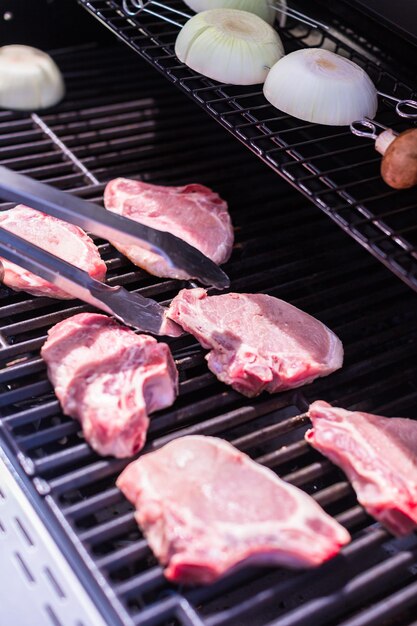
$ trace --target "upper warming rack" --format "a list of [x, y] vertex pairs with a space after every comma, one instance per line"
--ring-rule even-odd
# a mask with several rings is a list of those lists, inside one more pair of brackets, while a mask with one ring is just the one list
[[[162, 73], [278, 173], [309, 198], [341, 227], [412, 288], [417, 291], [417, 225], [414, 218], [416, 190], [398, 191], [389, 188], [379, 177], [380, 157], [375, 150], [373, 141], [353, 136], [348, 127], [331, 127], [307, 123], [281, 113], [267, 102], [263, 95], [261, 86], [244, 87], [221, 84], [200, 75], [179, 62], [174, 53], [174, 44], [181, 25], [185, 23], [191, 11], [180, 0], [150, 1], [143, 2], [128, 0], [78, 0], [120, 38]], [[368, 72], [380, 92], [402, 99], [411, 99], [417, 97], [412, 87], [404, 81], [399, 80], [390, 60], [363, 40], [354, 39], [352, 33], [335, 28], [313, 28], [289, 17], [286, 27], [279, 30], [287, 52], [306, 47], [322, 47], [352, 59]], [[395, 113], [395, 101], [381, 97], [376, 120], [398, 132], [412, 125]], [[179, 125], [178, 138], [185, 129]]]

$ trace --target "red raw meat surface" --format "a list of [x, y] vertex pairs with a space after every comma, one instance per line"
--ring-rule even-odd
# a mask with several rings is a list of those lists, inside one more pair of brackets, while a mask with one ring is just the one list
[[282, 565], [296, 568], [317, 566], [338, 553], [341, 547], [351, 539], [349, 533], [326, 513], [309, 495], [280, 479], [270, 470], [260, 465], [222, 439], [203, 436], [185, 436], [169, 443], [159, 450], [145, 455], [129, 465], [118, 478], [117, 485], [136, 508], [136, 518], [157, 558], [166, 567], [165, 574], [169, 580], [189, 584], [203, 584], [212, 582], [232, 569], [246, 564], [261, 565]]
[[282, 300], [263, 294], [243, 294], [233, 293], [209, 297], [204, 289], [181, 290], [173, 300], [167, 314], [173, 320], [196, 337], [203, 347], [211, 350], [207, 356], [208, 368], [223, 382], [228, 384], [241, 393], [250, 397], [255, 396], [265, 390], [271, 393], [308, 384], [318, 377], [326, 376], [342, 366], [343, 358], [343, 347], [337, 336], [319, 321]]
[[[175, 235], [199, 250], [217, 264], [221, 264], [228, 260], [232, 251], [234, 235], [227, 204], [219, 195], [203, 185], [191, 184], [181, 187], [160, 186], [122, 178], [109, 181], [104, 194], [104, 202], [106, 209], [143, 224]], [[112, 241], [113, 245], [136, 265], [157, 276], [184, 279], [191, 278], [186, 272], [170, 266], [164, 258], [139, 245], [125, 245]]]
[[369, 513], [395, 535], [401, 536], [410, 533], [417, 526], [417, 421], [405, 418], [390, 418], [334, 407], [323, 401], [316, 401], [310, 406], [308, 414], [314, 427], [306, 433], [306, 440], [345, 472], [357, 494], [359, 501]]
[[[0, 212], [0, 226], [5, 229], [36, 245], [75, 266], [85, 271], [92, 277], [100, 281], [104, 280], [106, 272], [106, 266], [99, 253], [98, 249], [90, 237], [80, 228], [51, 216], [22, 205], [19, 205], [9, 210]], [[17, 291], [22, 290], [36, 296], [45, 296], [63, 299], [70, 299], [74, 297], [45, 280], [2, 258], [1, 262], [4, 268], [3, 283]]]
[[104, 315], [86, 313], [76, 315], [57, 324], [49, 331], [47, 340], [42, 349], [42, 356], [48, 365], [48, 374], [64, 413], [80, 421], [85, 438], [99, 454], [120, 457], [130, 457], [142, 448], [145, 442], [150, 413], [169, 406], [175, 401], [178, 389], [178, 375], [169, 347], [147, 335], [139, 335]]

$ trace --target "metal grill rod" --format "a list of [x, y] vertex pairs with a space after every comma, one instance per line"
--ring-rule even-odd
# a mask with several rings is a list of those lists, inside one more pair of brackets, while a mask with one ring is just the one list
[[[317, 570], [295, 572], [291, 577], [272, 586], [267, 590], [259, 592], [243, 603], [241, 603], [233, 609], [227, 609], [209, 617], [206, 621], [208, 626], [220, 626], [229, 623], [236, 624], [240, 623], [237, 619], [239, 615], [245, 615], [247, 611], [256, 609], [261, 610], [265, 604], [277, 598], [285, 598], [296, 591], [306, 589], [317, 577]], [[359, 562], [363, 560], [366, 554], [374, 552], [387, 540], [388, 534], [385, 530], [377, 528], [353, 542], [343, 549], [343, 553], [321, 567], [321, 575], [325, 581], [341, 566], [342, 559]], [[190, 590], [185, 594], [188, 600], [195, 605], [209, 601], [215, 596], [225, 591], [228, 580], [216, 582], [209, 587], [202, 587]], [[239, 575], [240, 581], [234, 581], [245, 585], [246, 580], [251, 578], [251, 571], [242, 571]], [[229, 620], [229, 615], [233, 621]], [[311, 626], [312, 620], [308, 625]]]
[[[384, 599], [353, 618], [342, 622], [339, 626], [379, 626], [393, 617], [396, 617], [400, 611], [404, 611], [410, 607], [416, 606], [417, 600], [417, 581], [403, 588], [389, 597]], [[408, 626], [417, 626], [417, 622], [414, 622]]]
[[84, 165], [64, 143], [51, 129], [37, 114], [33, 113], [31, 116], [32, 120], [41, 128], [42, 132], [50, 138], [57, 146], [62, 152], [84, 175], [87, 178], [95, 185], [99, 185], [99, 181], [97, 179]]
[[[348, 603], [350, 609], [354, 609], [365, 597], [368, 601], [375, 594], [381, 593], [393, 580], [400, 580], [401, 576], [405, 576], [404, 568], [412, 566], [415, 562], [417, 554], [415, 550], [401, 552], [369, 569], [364, 573], [358, 575], [350, 581], [348, 589], [344, 591], [344, 602], [342, 608], [344, 608], [344, 603]], [[337, 617], [341, 613], [340, 592], [339, 590], [329, 595], [306, 603], [301, 607], [296, 609], [283, 618], [273, 621], [267, 626], [309, 626], [312, 622], [317, 626], [327, 623], [333, 618]]]

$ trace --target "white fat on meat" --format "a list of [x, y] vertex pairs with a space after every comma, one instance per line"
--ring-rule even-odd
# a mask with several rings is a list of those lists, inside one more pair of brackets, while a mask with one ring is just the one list
[[[217, 264], [221, 264], [227, 261], [232, 251], [234, 237], [232, 225], [226, 202], [216, 193], [203, 185], [191, 184], [181, 187], [160, 186], [123, 178], [119, 178], [109, 182], [105, 188], [104, 203], [106, 209], [150, 227], [173, 234], [199, 250]], [[172, 266], [161, 256], [138, 244], [127, 245], [112, 241], [113, 245], [136, 265], [157, 276], [184, 279], [190, 278], [189, 274]]]
[[178, 391], [178, 374], [169, 347], [147, 335], [139, 335], [104, 315], [87, 313], [76, 315], [57, 324], [49, 332], [41, 353], [48, 366], [48, 375], [64, 413], [80, 421], [85, 438], [98, 453], [122, 458], [131, 456], [141, 449], [145, 443], [150, 413], [173, 405]]
[[359, 501], [368, 513], [395, 535], [402, 536], [411, 532], [417, 527], [417, 421], [405, 418], [391, 418], [334, 407], [323, 401], [316, 401], [310, 406], [308, 414], [314, 427], [306, 433], [306, 440], [345, 472], [356, 492]]
[[136, 519], [157, 558], [166, 567], [165, 576], [172, 581], [188, 584], [204, 584], [212, 582], [232, 569], [245, 565], [282, 565], [295, 568], [314, 567], [334, 556], [350, 539], [349, 533], [326, 513], [308, 494], [278, 478], [274, 472], [260, 465], [222, 439], [205, 436], [185, 436], [169, 443], [159, 450], [145, 455], [129, 465], [118, 478], [117, 485], [136, 509]]
[[166, 315], [196, 337], [203, 347], [210, 350], [207, 356], [208, 367], [220, 380], [246, 396], [253, 397], [266, 390], [271, 393], [308, 384], [318, 377], [326, 376], [341, 367], [343, 362], [343, 346], [337, 336], [318, 320], [284, 301], [264, 294], [244, 294], [232, 293], [209, 297], [204, 289], [184, 289], [173, 300]]
[[[93, 278], [100, 281], [104, 280], [106, 272], [106, 266], [99, 253], [98, 249], [90, 237], [80, 228], [64, 221], [22, 205], [18, 205], [12, 209], [0, 212], [0, 226], [6, 230], [30, 242], [86, 272]], [[74, 297], [49, 282], [3, 258], [0, 258], [4, 271], [2, 282], [9, 287], [17, 291], [25, 291], [36, 296], [46, 296], [54, 298], [69, 299]]]

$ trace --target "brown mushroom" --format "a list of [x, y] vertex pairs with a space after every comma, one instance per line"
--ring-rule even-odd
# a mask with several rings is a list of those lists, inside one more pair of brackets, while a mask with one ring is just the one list
[[383, 154], [381, 166], [381, 175], [384, 181], [390, 186], [396, 189], [406, 189], [417, 185], [417, 128], [409, 129], [398, 135], [390, 129], [386, 130], [379, 135], [375, 144], [377, 151]]

